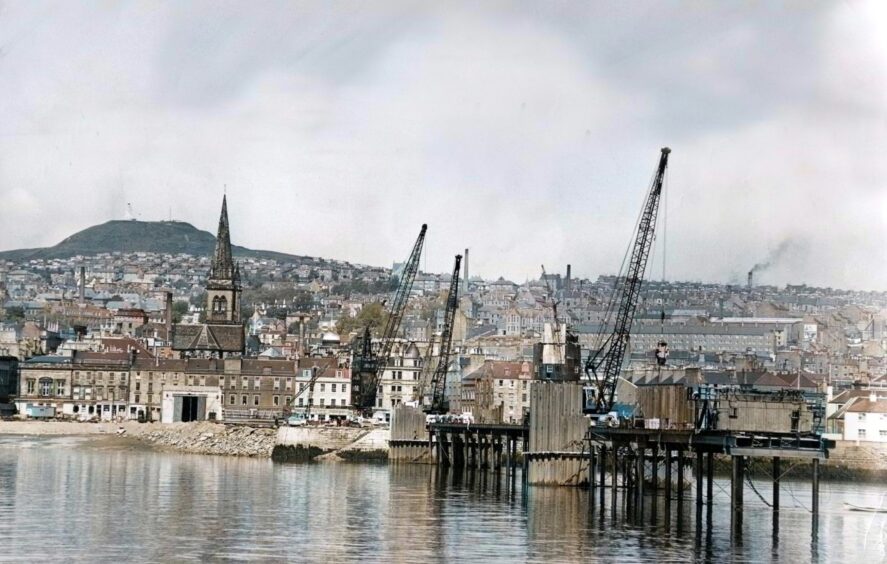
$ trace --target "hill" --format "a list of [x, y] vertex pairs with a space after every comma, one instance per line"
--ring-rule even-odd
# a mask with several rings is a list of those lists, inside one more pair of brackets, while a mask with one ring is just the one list
[[[16, 262], [37, 259], [64, 259], [79, 255], [94, 255], [99, 253], [122, 252], [144, 252], [177, 254], [182, 253], [198, 256], [209, 256], [214, 252], [216, 237], [210, 233], [199, 229], [188, 223], [177, 221], [166, 221], [152, 222], [128, 220], [113, 220], [100, 225], [90, 227], [74, 234], [52, 247], [0, 251], [0, 259]], [[270, 251], [254, 250], [232, 244], [233, 255], [238, 256], [271, 259], [283, 262], [301, 262], [305, 257]]]

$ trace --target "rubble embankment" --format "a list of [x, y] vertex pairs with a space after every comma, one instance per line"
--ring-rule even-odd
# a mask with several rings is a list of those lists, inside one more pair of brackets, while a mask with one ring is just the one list
[[174, 450], [197, 454], [261, 457], [270, 457], [276, 441], [276, 430], [243, 426], [229, 426], [206, 422], [198, 423], [142, 424], [132, 436], [149, 443], [158, 448], [165, 450]]
[[85, 436], [96, 439], [112, 437], [118, 440], [130, 440], [149, 445], [159, 450], [176, 451], [199, 454], [259, 457], [270, 457], [276, 441], [277, 430], [244, 426], [230, 426], [209, 422], [174, 423], [168, 424], [156, 423], [120, 422], [30, 421], [2, 421], [0, 425], [0, 434], [35, 436]]

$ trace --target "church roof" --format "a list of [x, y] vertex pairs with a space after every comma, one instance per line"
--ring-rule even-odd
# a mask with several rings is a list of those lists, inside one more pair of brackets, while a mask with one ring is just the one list
[[196, 325], [174, 325], [173, 332], [172, 349], [177, 350], [198, 350], [224, 352], [242, 352], [244, 348], [244, 334], [243, 327], [239, 324], [200, 324]]

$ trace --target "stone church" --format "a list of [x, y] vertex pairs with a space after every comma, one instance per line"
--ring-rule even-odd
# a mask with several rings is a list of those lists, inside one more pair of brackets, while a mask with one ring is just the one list
[[239, 267], [235, 263], [232, 255], [226, 198], [224, 196], [222, 206], [215, 249], [206, 288], [207, 292], [206, 314], [205, 323], [194, 325], [177, 324], [173, 326], [172, 348], [184, 356], [207, 356], [220, 357], [243, 354], [245, 339], [240, 310], [241, 285]]

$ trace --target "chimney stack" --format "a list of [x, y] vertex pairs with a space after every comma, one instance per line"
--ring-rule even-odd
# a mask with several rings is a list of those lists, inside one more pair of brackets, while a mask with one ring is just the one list
[[167, 291], [165, 294], [165, 317], [166, 339], [169, 344], [172, 339], [171, 335], [172, 331], [173, 299], [173, 295], [171, 291]]
[[85, 278], [86, 280], [85, 271], [85, 267], [81, 265], [80, 270], [79, 293], [79, 303], [81, 306], [85, 304]]
[[468, 260], [469, 256], [469, 249], [466, 248], [464, 252], [464, 270], [463, 283], [462, 294], [465, 295], [468, 293], [469, 283], [469, 264]]
[[751, 290], [753, 286], [753, 274], [754, 272], [755, 271], [751, 270], [748, 272], [747, 283], [748, 290]]
[[571, 290], [571, 264], [568, 264], [566, 270], [566, 276], [565, 280], [564, 287], [565, 292], [570, 292]]

